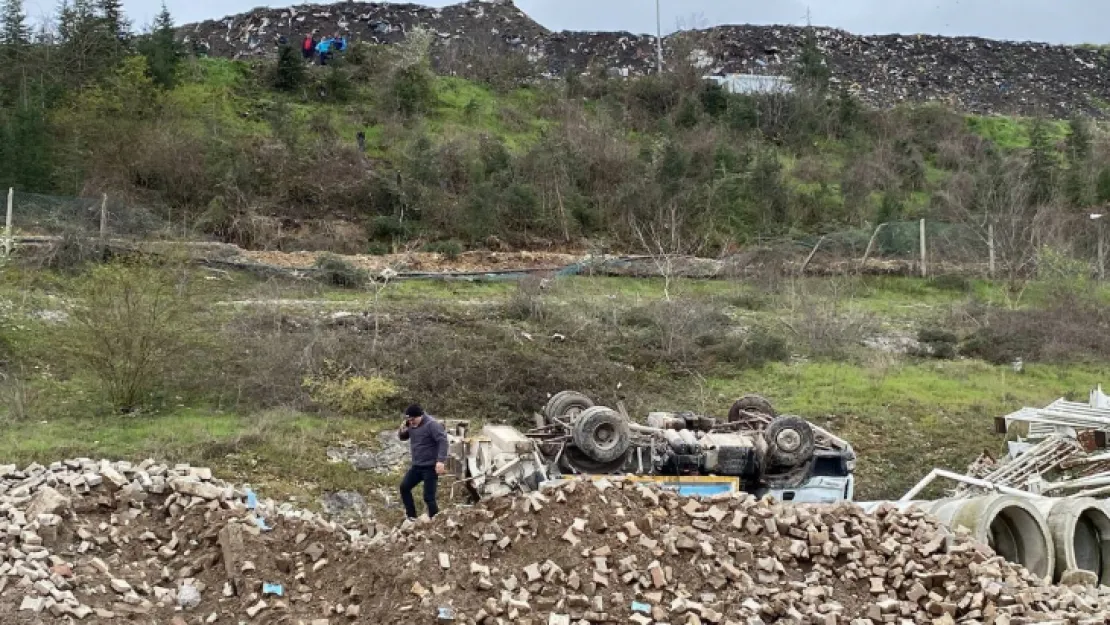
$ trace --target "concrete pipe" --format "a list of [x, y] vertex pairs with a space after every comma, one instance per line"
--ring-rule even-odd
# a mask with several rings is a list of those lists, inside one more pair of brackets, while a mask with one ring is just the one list
[[1055, 581], [1059, 582], [1067, 571], [1078, 570], [1091, 572], [1097, 577], [1098, 585], [1110, 585], [1110, 516], [1100, 502], [1091, 498], [1052, 498], [1032, 502], [1046, 518], [1055, 547]]
[[1040, 579], [1053, 579], [1056, 569], [1056, 556], [1053, 539], [1044, 515], [1026, 498], [995, 494], [965, 499], [950, 499], [921, 503], [919, 508], [936, 516], [942, 523], [953, 529], [962, 526], [970, 530], [973, 537], [988, 544], [996, 553], [1008, 561], [1022, 565]]

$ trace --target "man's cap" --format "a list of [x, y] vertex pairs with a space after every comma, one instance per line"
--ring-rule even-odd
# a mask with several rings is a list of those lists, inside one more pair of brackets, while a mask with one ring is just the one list
[[424, 411], [420, 405], [416, 404], [412, 404], [406, 409], [405, 414], [408, 417], [419, 417], [424, 415]]

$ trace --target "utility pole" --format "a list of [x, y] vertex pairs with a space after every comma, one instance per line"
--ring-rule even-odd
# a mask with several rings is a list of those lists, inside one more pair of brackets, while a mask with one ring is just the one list
[[661, 0], [656, 0], [657, 26], [657, 70], [660, 75], [663, 70], [663, 49], [661, 23]]

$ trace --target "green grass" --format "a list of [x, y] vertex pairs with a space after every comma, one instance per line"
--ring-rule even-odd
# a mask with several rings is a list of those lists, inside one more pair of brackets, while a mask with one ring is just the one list
[[[1032, 124], [1032, 119], [1003, 116], [970, 116], [967, 118], [969, 127], [972, 131], [1002, 148], [1009, 149], [1018, 149], [1030, 147], [1030, 128]], [[1067, 122], [1061, 121], [1048, 121], [1049, 136], [1054, 140], [1061, 140], [1067, 136], [1068, 132]]]
[[[852, 441], [859, 455], [860, 498], [895, 498], [935, 465], [961, 471], [984, 448], [998, 452], [1002, 441], [993, 434], [993, 419], [1025, 405], [1040, 406], [1062, 396], [1081, 398], [1096, 384], [1110, 382], [1110, 367], [1103, 363], [1064, 365], [1029, 364], [1024, 375], [976, 361], [925, 361], [855, 348], [843, 361], [800, 360], [741, 371], [724, 363], [692, 375], [660, 365], [620, 374], [626, 386], [638, 384], [638, 408], [703, 410], [722, 416], [735, 398], [750, 391], [766, 395], [782, 410], [809, 418]], [[231, 480], [265, 485], [272, 492], [301, 494], [324, 490], [377, 488], [383, 481], [326, 461], [326, 447], [347, 440], [373, 446], [376, 434], [392, 422], [304, 414], [288, 410], [234, 412], [214, 410], [205, 396], [178, 398], [162, 415], [105, 415], [88, 376], [65, 379], [43, 375], [30, 389], [39, 395], [38, 410], [27, 420], [8, 419], [0, 439], [0, 457], [21, 463], [80, 456], [140, 459], [147, 457], [209, 465]], [[489, 353], [508, 353], [523, 330], [538, 338], [554, 331], [601, 343], [601, 349], [567, 346], [593, 354], [629, 354], [640, 330], [615, 327], [617, 316], [600, 312], [626, 310], [661, 300], [665, 293], [662, 279], [572, 277], [561, 280], [542, 296], [559, 310], [546, 324], [497, 318], [499, 306], [517, 293], [517, 283], [408, 281], [391, 284], [381, 295], [382, 310], [395, 317], [416, 311], [474, 310], [473, 303], [484, 305], [474, 318], [492, 317], [485, 326]], [[1005, 285], [981, 280], [969, 280], [966, 290], [914, 278], [785, 279], [770, 293], [745, 282], [684, 280], [672, 285], [672, 297], [729, 313], [736, 324], [778, 327], [776, 320], [804, 319], [804, 307], [835, 301], [838, 312], [870, 314], [884, 326], [910, 330], [941, 319], [954, 308], [974, 299], [1006, 307]], [[266, 299], [324, 300], [327, 309], [367, 310], [372, 294], [308, 284], [259, 283], [247, 277], [203, 282], [209, 300]], [[80, 278], [11, 271], [0, 273], [0, 296], [16, 303], [16, 312], [57, 308]], [[1053, 286], [1035, 283], [1028, 288], [1019, 305], [1033, 308], [1051, 302]], [[34, 341], [43, 322], [22, 321], [16, 343]], [[468, 405], [478, 409], [487, 398], [476, 394]], [[1098, 294], [1110, 303], [1110, 289], [1102, 286]], [[424, 320], [429, 331], [451, 331]], [[546, 354], [545, 343], [523, 343]], [[501, 406], [489, 405], [490, 413], [505, 414]]]
[[379, 432], [394, 425], [392, 421], [346, 418], [329, 418], [280, 410], [243, 415], [210, 409], [182, 407], [164, 414], [67, 417], [6, 423], [0, 438], [0, 457], [6, 462], [25, 464], [33, 462], [47, 463], [62, 459], [80, 457], [141, 460], [149, 457], [163, 462], [185, 462], [212, 467], [222, 478], [264, 486], [270, 495], [337, 490], [367, 490], [383, 483], [383, 478], [356, 471], [345, 463], [328, 463], [326, 453], [327, 447], [342, 441], [353, 441], [365, 447], [374, 447]]

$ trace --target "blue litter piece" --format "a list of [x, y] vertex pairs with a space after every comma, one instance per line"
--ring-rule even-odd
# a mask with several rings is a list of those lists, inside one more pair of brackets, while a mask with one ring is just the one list
[[453, 608], [449, 607], [438, 607], [438, 619], [442, 621], [451, 621], [455, 620], [455, 614]]
[[246, 489], [247, 500], [246, 504], [247, 508], [252, 510], [256, 508], [258, 504], [258, 499], [256, 495], [250, 488]]
[[632, 611], [648, 614], [652, 607], [648, 604], [633, 601], [631, 605]]
[[279, 583], [263, 583], [263, 595], [275, 595], [279, 597], [283, 597], [283, 586]]
[[256, 516], [254, 519], [257, 526], [263, 531], [270, 531], [272, 528], [266, 524], [265, 520], [261, 517]]

